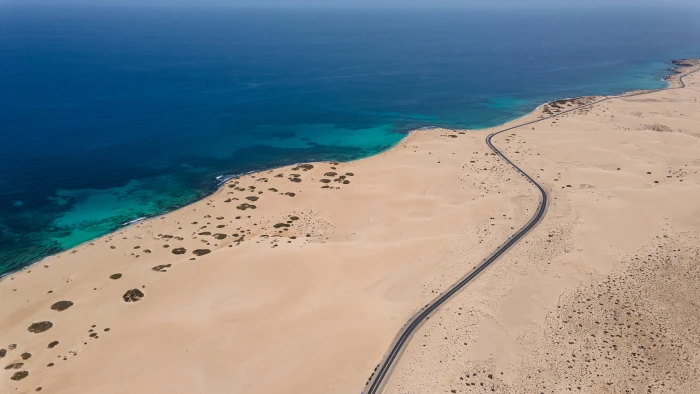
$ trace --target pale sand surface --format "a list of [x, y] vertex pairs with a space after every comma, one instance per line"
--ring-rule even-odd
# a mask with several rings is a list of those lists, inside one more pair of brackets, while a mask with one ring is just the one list
[[[0, 281], [0, 349], [7, 349], [0, 366], [24, 363], [15, 369], [0, 369], [0, 392], [99, 393], [357, 393], [407, 318], [477, 264], [530, 218], [539, 200], [532, 186], [489, 151], [483, 140], [492, 130], [462, 132], [438, 129], [416, 131], [389, 152], [348, 164], [313, 163], [313, 169], [287, 167], [234, 179], [209, 198], [160, 218], [151, 219], [49, 259]], [[547, 188], [552, 203], [541, 225], [424, 325], [407, 350], [386, 390], [391, 393], [435, 393], [480, 390], [503, 392], [586, 392], [622, 392], [626, 389], [685, 392], [699, 385], [700, 272], [696, 266], [700, 217], [700, 123], [697, 100], [700, 95], [700, 77], [687, 77], [688, 88], [608, 101], [592, 109], [500, 135], [493, 142]], [[30, 333], [29, 325], [48, 320], [54, 325], [43, 333]], [[124, 293], [137, 288], [146, 296], [135, 302], [124, 302]], [[63, 312], [50, 309], [58, 300], [75, 303]], [[30, 372], [23, 380], [10, 380], [19, 371]], [[512, 124], [541, 116], [541, 109]], [[210, 255], [194, 256], [195, 249], [210, 249]], [[236, 209], [245, 202], [257, 208]], [[181, 247], [187, 251], [179, 256], [172, 251]], [[302, 182], [290, 181], [297, 173]]]
[[698, 393], [700, 385], [700, 132], [700, 74], [685, 77], [688, 88], [610, 100], [585, 111], [512, 131], [517, 136], [499, 135], [493, 142], [547, 189], [551, 203], [542, 223], [483, 275], [426, 323], [407, 349], [388, 386], [386, 393], [461, 393], [484, 392], [513, 393]]

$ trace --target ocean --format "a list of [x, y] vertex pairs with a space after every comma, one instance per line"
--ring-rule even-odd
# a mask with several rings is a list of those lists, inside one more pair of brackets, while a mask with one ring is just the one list
[[462, 10], [458, 11], [159, 9], [53, 7], [35, 8], [0, 6], [0, 275], [108, 233], [133, 220], [158, 215], [200, 199], [215, 190], [222, 177], [294, 163], [324, 160], [345, 161], [376, 154], [394, 145], [411, 130], [422, 127], [483, 128], [507, 122], [552, 99], [664, 87], [670, 59], [700, 55], [700, 12], [683, 10]]

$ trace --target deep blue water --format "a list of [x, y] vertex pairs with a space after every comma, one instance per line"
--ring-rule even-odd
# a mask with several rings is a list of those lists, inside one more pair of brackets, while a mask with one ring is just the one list
[[699, 12], [607, 10], [603, 11], [311, 11], [153, 10], [50, 8], [44, 10], [0, 7], [0, 274], [113, 230], [130, 219], [161, 213], [200, 198], [216, 188], [216, 176], [314, 160], [349, 160], [375, 154], [393, 145], [412, 129], [427, 126], [482, 128], [511, 120], [543, 102], [557, 98], [666, 86], [661, 80], [671, 59], [700, 54], [700, 16]]

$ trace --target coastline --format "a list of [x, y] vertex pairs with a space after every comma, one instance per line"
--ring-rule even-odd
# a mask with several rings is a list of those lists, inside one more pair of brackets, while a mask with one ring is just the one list
[[[190, 203], [176, 208], [166, 208], [164, 212], [151, 216], [142, 217], [145, 220], [151, 220], [171, 213], [184, 208], [199, 201], [203, 200], [218, 192], [219, 189], [225, 186], [225, 182], [234, 178], [282, 168], [290, 166], [298, 165], [298, 163], [280, 167], [265, 168], [260, 170], [246, 171], [240, 174], [222, 175], [227, 180], [219, 182], [217, 176], [217, 186], [213, 188], [210, 192]], [[59, 254], [68, 252], [74, 249], [108, 236], [125, 228], [124, 223], [123, 225], [97, 237], [83, 242], [72, 247], [43, 257], [37, 260], [28, 262], [28, 264], [15, 270], [0, 274], [0, 282], [4, 278], [15, 273], [20, 272], [40, 263], [46, 259]], [[542, 103], [527, 113], [500, 124], [484, 128], [470, 129], [470, 131], [477, 130], [493, 129], [505, 127], [526, 118], [531, 114], [540, 110], [555, 101], [563, 101], [575, 99], [583, 99], [589, 97], [605, 97], [603, 96], [585, 96], [569, 97], [561, 98]], [[673, 87], [677, 77], [687, 65], [682, 63], [688, 59], [679, 59], [668, 62], [672, 67], [667, 68], [670, 74], [661, 79], [667, 82], [669, 87]], [[405, 137], [392, 146], [376, 154], [350, 161], [349, 162], [367, 159], [376, 155], [386, 153], [398, 145], [416, 131], [444, 128], [439, 126], [425, 126], [407, 132]], [[622, 92], [617, 95], [639, 92], [645, 90], [633, 90], [626, 92]], [[142, 218], [136, 218], [132, 220], [142, 219]]]
[[[386, 349], [386, 341], [414, 311], [453, 278], [464, 274], [464, 259], [486, 254], [526, 219], [536, 197], [525, 182], [512, 179], [512, 171], [487, 155], [481, 139], [486, 132], [539, 117], [549, 102], [530, 113], [495, 128], [469, 131], [434, 129], [413, 132], [381, 154], [345, 163], [310, 163], [257, 172], [232, 179], [204, 199], [164, 215], [144, 220], [39, 262], [0, 280], [2, 295], [18, 300], [0, 308], [2, 321], [13, 321], [4, 327], [2, 340], [32, 351], [34, 358], [46, 361], [57, 358], [42, 349], [54, 336], [67, 346], [59, 354], [80, 348], [63, 367], [73, 371], [91, 370], [94, 375], [75, 383], [76, 392], [87, 391], [109, 377], [89, 359], [110, 363], [92, 350], [125, 358], [138, 342], [148, 340], [159, 354], [145, 354], [143, 363], [157, 365], [190, 349], [192, 360], [168, 361], [163, 368], [194, 380], [191, 369], [202, 363], [218, 373], [233, 372], [220, 383], [210, 379], [188, 389], [208, 388], [216, 392], [238, 388], [252, 392], [291, 391], [310, 385], [309, 376], [333, 376], [329, 383], [309, 390], [320, 393], [332, 386], [343, 392], [356, 389]], [[268, 363], [275, 357], [290, 361], [302, 351], [284, 341], [290, 336], [311, 347], [314, 356], [284, 373], [283, 363], [272, 369], [282, 382], [253, 383], [244, 375], [269, 376]], [[65, 376], [34, 363], [28, 381], [39, 371], [40, 379], [57, 392], [67, 389]], [[39, 338], [26, 338], [26, 324], [48, 315], [56, 326]], [[64, 298], [76, 304], [61, 314], [47, 314], [46, 289], [52, 302]], [[93, 324], [112, 329], [83, 343], [77, 328]], [[146, 295], [135, 302], [121, 301], [123, 292], [132, 286]], [[285, 358], [258, 341], [260, 336], [293, 358]], [[143, 373], [127, 367], [138, 383], [151, 384]], [[358, 340], [357, 347], [337, 342], [349, 334]], [[336, 354], [348, 354], [349, 360], [337, 367]], [[102, 392], [123, 392], [128, 381]], [[167, 391], [168, 383], [160, 381], [151, 391]], [[160, 329], [164, 324], [178, 334], [171, 337]], [[107, 275], [119, 271], [125, 279], [110, 280]], [[253, 283], [254, 278], [271, 280], [272, 284]], [[171, 253], [178, 247], [187, 248], [186, 254]], [[206, 255], [191, 254], [192, 250], [209, 250]], [[26, 307], [19, 302], [25, 297], [32, 302]], [[506, 137], [506, 145], [520, 137]], [[65, 277], [67, 287], [56, 282]], [[352, 317], [335, 313], [338, 308]], [[50, 266], [43, 271], [38, 263]]]

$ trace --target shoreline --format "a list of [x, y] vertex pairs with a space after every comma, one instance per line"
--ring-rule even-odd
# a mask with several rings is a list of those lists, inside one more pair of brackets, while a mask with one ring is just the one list
[[[0, 274], [0, 282], [9, 276], [23, 271], [52, 257], [75, 249], [109, 236], [130, 226], [159, 218], [186, 208], [215, 194], [225, 187], [228, 182], [244, 176], [290, 167], [297, 166], [304, 163], [295, 163], [284, 166], [267, 168], [260, 170], [246, 171], [240, 174], [218, 176], [227, 178], [223, 181], [217, 181], [213, 190], [200, 198], [185, 205], [172, 210], [166, 209], [166, 212], [152, 216], [134, 219], [139, 221], [132, 223], [133, 220], [126, 222], [119, 227], [100, 236], [83, 242], [68, 249], [48, 255], [25, 266], [16, 270]], [[506, 122], [497, 125], [479, 129], [447, 129], [450, 130], [459, 130], [476, 131], [506, 127], [540, 111], [547, 106], [554, 102], [601, 97], [612, 97], [650, 91], [648, 90], [632, 90], [612, 95], [587, 95], [555, 99], [538, 105], [531, 111]], [[660, 78], [669, 85], [665, 88], [650, 90], [657, 91], [675, 87], [674, 84], [687, 68], [692, 68], [694, 59], [675, 59], [668, 62], [672, 67], [665, 69], [672, 74]], [[350, 163], [365, 160], [388, 152], [406, 141], [416, 132], [424, 130], [445, 129], [439, 126], [424, 126], [407, 132], [405, 136], [398, 141], [392, 146], [376, 154], [342, 163]], [[331, 162], [309, 162], [310, 164], [321, 163], [333, 163]]]
[[[344, 163], [320, 162], [276, 168], [232, 179], [205, 198], [183, 208], [139, 222], [46, 259], [0, 281], [1, 343], [16, 344], [2, 356], [29, 374], [10, 384], [13, 371], [3, 373], [0, 380], [22, 393], [42, 387], [55, 393], [188, 392], [307, 392], [311, 394], [357, 392], [406, 319], [446, 289], [529, 220], [538, 198], [531, 185], [483, 146], [487, 134], [543, 117], [545, 111], [567, 111], [591, 98], [558, 99], [496, 128], [469, 131], [438, 128], [413, 132], [383, 153]], [[672, 219], [667, 226], [696, 226], [687, 210], [694, 209], [697, 161], [692, 99], [698, 79], [693, 77], [690, 89], [656, 91], [644, 98], [622, 95], [610, 101], [494, 137], [494, 144], [550, 192], [547, 218], [478, 279], [432, 316], [406, 351], [387, 392], [449, 392], [451, 381], [436, 389], [419, 389], [452, 376], [448, 370], [428, 379], [431, 371], [457, 364], [436, 362], [445, 358], [459, 363], [512, 355], [492, 375], [510, 374], [513, 382], [528, 382], [514, 374], [527, 344], [544, 349], [536, 340], [564, 294], [624, 266], [616, 263], [669, 232], [656, 233], [657, 220]], [[658, 204], [672, 192], [677, 204]], [[26, 331], [40, 321], [45, 332]], [[456, 371], [476, 370], [472, 364], [457, 367]], [[496, 391], [530, 392], [513, 388]]]

